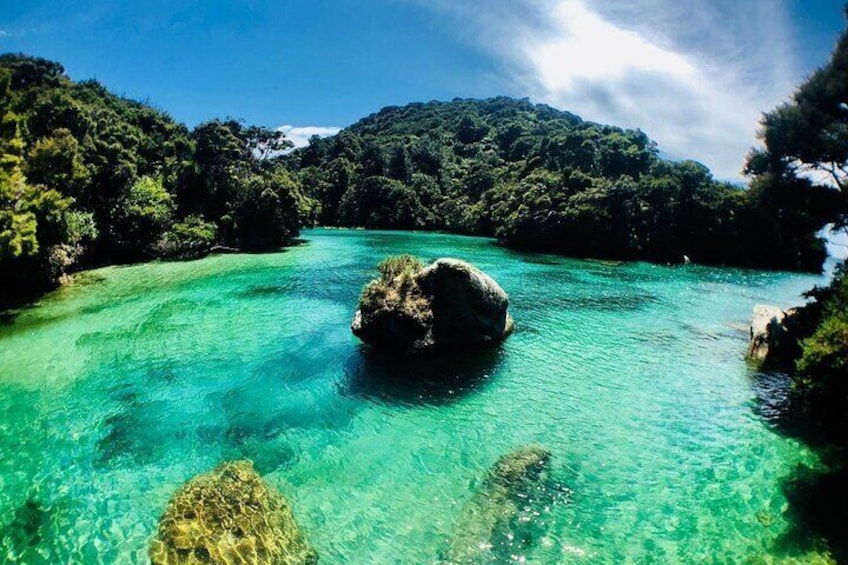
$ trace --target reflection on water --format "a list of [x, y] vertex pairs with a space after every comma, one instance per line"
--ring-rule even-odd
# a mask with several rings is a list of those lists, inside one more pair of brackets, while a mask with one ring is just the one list
[[373, 349], [367, 346], [361, 346], [354, 351], [345, 363], [344, 372], [345, 377], [338, 387], [343, 394], [359, 395], [372, 401], [413, 405], [420, 404], [447, 404], [485, 386], [496, 372], [502, 353], [499, 348], [473, 352], [467, 355], [446, 354], [405, 357]]
[[755, 412], [780, 434], [797, 440], [812, 447], [820, 456], [820, 462], [814, 466], [800, 463], [781, 478], [781, 489], [787, 500], [786, 514], [789, 526], [775, 543], [778, 552], [791, 556], [802, 556], [810, 552], [830, 553], [839, 563], [848, 562], [848, 453], [834, 441], [844, 439], [844, 431], [823, 422], [817, 413], [805, 403], [805, 398], [794, 391], [791, 378], [784, 373], [752, 371], [752, 383], [756, 393]]
[[[199, 261], [103, 269], [89, 275], [92, 283], [65, 288], [0, 327], [0, 559], [13, 563], [146, 563], [148, 541], [169, 498], [183, 482], [227, 459], [250, 458], [269, 483], [291, 500], [294, 514], [324, 563], [434, 563], [465, 527], [463, 508], [489, 508], [479, 496], [489, 468], [515, 447], [539, 442], [551, 452], [550, 476], [531, 491], [492, 508], [506, 509], [487, 531], [493, 563], [525, 558], [528, 563], [738, 563], [807, 549], [803, 537], [788, 535], [801, 526], [807, 538], [826, 542], [827, 528], [807, 528], [827, 497], [780, 483], [800, 466], [827, 470], [820, 456], [783, 431], [786, 380], [776, 375], [753, 379], [744, 362], [745, 325], [755, 302], [791, 305], [820, 279], [803, 275], [626, 263], [613, 265], [507, 251], [486, 240], [446, 235], [314, 230], [307, 233], [309, 243], [280, 254], [215, 256]], [[405, 252], [430, 260], [444, 255], [469, 260], [493, 276], [509, 294], [518, 331], [497, 348], [460, 357], [400, 359], [366, 349], [348, 330], [359, 294], [383, 256]], [[792, 500], [811, 500], [813, 512], [785, 511]]]
[[848, 468], [844, 454], [839, 454], [840, 461], [834, 464], [833, 469], [814, 469], [804, 465], [800, 465], [782, 480], [782, 489], [789, 503], [787, 512], [790, 518], [790, 526], [777, 542], [777, 546], [784, 554], [795, 555], [811, 551], [828, 551], [840, 563], [844, 563], [848, 558], [848, 536], [845, 531], [848, 524]]

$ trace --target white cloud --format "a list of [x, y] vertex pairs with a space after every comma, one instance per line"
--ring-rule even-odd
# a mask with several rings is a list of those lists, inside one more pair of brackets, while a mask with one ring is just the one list
[[296, 148], [299, 147], [307, 146], [310, 138], [315, 135], [322, 137], [332, 136], [338, 133], [342, 129], [338, 127], [318, 126], [300, 126], [284, 125], [277, 130], [283, 132], [288, 139], [293, 143]]
[[637, 3], [627, 0], [524, 0], [517, 2], [493, 0], [490, 6], [471, 0], [459, 4], [438, 1], [433, 6], [459, 19], [467, 38], [502, 61], [502, 73], [514, 95], [530, 97], [579, 114], [589, 120], [644, 130], [670, 156], [704, 161], [719, 178], [738, 179], [748, 149], [755, 145], [760, 115], [788, 97], [800, 79], [793, 56], [791, 29], [780, 0], [754, 0], [750, 2], [679, 0], [647, 0]]
[[625, 79], [628, 73], [635, 71], [658, 73], [678, 77], [682, 80], [691, 81], [696, 71], [692, 64], [680, 55], [653, 45], [634, 32], [620, 29], [602, 19], [579, 2], [561, 2], [553, 12], [552, 19], [561, 33], [554, 36], [525, 42], [524, 51], [531, 65], [535, 66], [542, 86], [552, 92], [568, 91], [577, 88], [581, 81], [594, 82]]
[[4, 38], [11, 37], [12, 35], [10, 32], [6, 30], [0, 29], [0, 38]]

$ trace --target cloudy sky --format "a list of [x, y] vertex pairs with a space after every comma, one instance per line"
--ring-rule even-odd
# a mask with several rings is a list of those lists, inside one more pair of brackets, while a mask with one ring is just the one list
[[233, 116], [271, 127], [283, 126], [293, 141], [304, 142], [311, 134], [327, 135], [386, 105], [400, 105], [412, 101], [505, 95], [524, 97], [574, 112], [590, 120], [645, 130], [669, 157], [700, 159], [722, 178], [737, 178], [746, 152], [754, 144], [759, 115], [787, 98], [802, 79], [826, 60], [843, 23], [843, 0], [317, 0], [147, 1], [143, 2], [0, 0], [0, 50], [31, 53], [61, 61], [74, 79], [96, 78], [118, 94], [148, 101], [190, 125], [215, 117]]

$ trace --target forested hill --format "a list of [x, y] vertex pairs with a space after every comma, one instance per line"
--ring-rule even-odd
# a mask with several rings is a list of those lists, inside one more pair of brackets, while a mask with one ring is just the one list
[[694, 161], [672, 162], [659, 158], [656, 144], [642, 132], [588, 122], [575, 115], [543, 105], [503, 97], [491, 99], [420, 103], [385, 108], [328, 139], [313, 139], [309, 146], [287, 157], [306, 192], [320, 202], [320, 224], [403, 229], [434, 229], [499, 237], [508, 246], [581, 256], [675, 262], [686, 256], [700, 263], [808, 270], [819, 270], [824, 256], [824, 244], [814, 234], [828, 220], [833, 194], [807, 184], [755, 185], [749, 190], [714, 180], [709, 170]]
[[295, 151], [280, 132], [230, 119], [208, 121], [191, 130], [148, 104], [115, 96], [94, 80], [73, 82], [58, 63], [22, 55], [0, 54], [0, 309], [48, 288], [69, 272], [94, 266], [166, 258], [195, 258], [218, 245], [250, 251], [269, 250], [287, 244], [304, 224], [443, 230], [498, 237], [509, 246], [583, 256], [677, 262], [685, 255], [699, 263], [816, 270], [821, 266], [825, 247], [814, 234], [838, 209], [830, 192], [783, 172], [759, 175], [749, 191], [714, 181], [706, 167], [691, 161], [675, 163], [659, 159], [656, 146], [644, 133], [586, 122], [567, 112], [508, 98], [438, 102], [386, 108], [327, 139], [314, 138], [308, 147]]
[[0, 307], [17, 302], [50, 287], [67, 272], [85, 267], [146, 260], [158, 257], [190, 257], [202, 254], [217, 244], [251, 250], [273, 249], [288, 242], [311, 211], [311, 201], [301, 195], [297, 184], [278, 159], [268, 158], [291, 145], [277, 132], [259, 127], [248, 127], [234, 120], [206, 122], [192, 131], [150, 106], [111, 94], [96, 81], [73, 82], [60, 64], [28, 56], [0, 54]]

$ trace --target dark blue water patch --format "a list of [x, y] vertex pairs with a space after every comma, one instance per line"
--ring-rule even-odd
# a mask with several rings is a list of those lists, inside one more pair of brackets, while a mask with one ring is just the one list
[[287, 353], [282, 358], [267, 362], [252, 372], [250, 376], [241, 383], [222, 392], [218, 401], [229, 430], [228, 434], [232, 439], [249, 437], [267, 440], [294, 429], [319, 429], [342, 430], [350, 426], [355, 407], [349, 398], [340, 397], [327, 373], [327, 359], [316, 360], [314, 365], [310, 366], [310, 358], [299, 359], [300, 367], [283, 362], [290, 357]]
[[264, 440], [250, 435], [238, 438], [228, 437], [229, 441], [225, 444], [222, 450], [222, 459], [229, 460], [249, 459], [254, 463], [254, 467], [259, 474], [263, 475], [287, 469], [297, 460], [297, 454], [292, 446], [287, 443], [286, 437], [282, 436]]
[[346, 324], [333, 325], [323, 324], [309, 330], [285, 337], [270, 344], [264, 360], [251, 370], [254, 377], [269, 377], [292, 386], [310, 381], [337, 367], [352, 347], [349, 330]]
[[340, 392], [344, 395], [359, 396], [375, 402], [405, 405], [445, 405], [457, 401], [466, 395], [482, 389], [495, 378], [502, 359], [503, 352], [500, 347], [463, 354], [443, 354], [399, 355], [382, 352], [364, 345], [351, 353], [344, 366], [344, 380], [338, 384]]
[[0, 550], [3, 556], [3, 563], [31, 563], [44, 561], [37, 552], [38, 547], [49, 533], [52, 512], [43, 506], [41, 502], [33, 498], [27, 498], [22, 504], [15, 509], [9, 522], [4, 525], [0, 531]]
[[252, 286], [236, 293], [237, 297], [249, 299], [258, 298], [276, 298], [291, 293], [291, 285], [283, 284], [278, 285], [264, 285]]
[[533, 311], [557, 309], [574, 310], [585, 310], [599, 312], [609, 312], [638, 311], [661, 302], [656, 294], [644, 293], [580, 295], [563, 296], [551, 295], [544, 297], [534, 297], [526, 298], [521, 296], [512, 301], [511, 310], [515, 313], [523, 310]]
[[256, 375], [242, 385], [228, 390], [220, 400], [220, 406], [228, 428], [227, 435], [229, 441], [237, 443], [247, 437], [269, 440], [295, 429], [343, 430], [348, 428], [351, 424], [355, 407], [349, 399], [339, 397], [336, 390], [328, 380], [311, 382], [302, 387], [267, 375]]
[[[83, 379], [77, 384], [79, 408], [92, 414], [94, 442], [93, 465], [102, 468], [129, 467], [154, 463], [173, 455], [175, 450], [192, 448], [198, 444], [196, 423], [201, 420], [211, 423], [214, 419], [208, 417], [209, 403], [200, 390], [186, 397], [186, 389], [178, 374], [179, 369], [165, 362], [153, 363], [140, 370], [124, 372], [120, 360], [104, 366], [99, 378]], [[87, 391], [99, 388], [106, 389], [108, 402], [89, 407], [87, 399], [97, 397]]]
[[755, 398], [751, 401], [751, 408], [755, 414], [762, 418], [764, 422], [773, 429], [786, 431], [793, 427], [793, 414], [792, 379], [788, 374], [781, 372], [768, 372], [760, 371], [752, 366], [748, 374], [749, 381]]
[[845, 531], [848, 526], [848, 460], [843, 452], [838, 455], [838, 460], [830, 469], [813, 469], [804, 465], [798, 465], [795, 470], [781, 481], [781, 488], [789, 503], [787, 513], [791, 526], [776, 542], [776, 553], [794, 557], [806, 551], [820, 551], [822, 538], [838, 564], [848, 562], [848, 536]]

